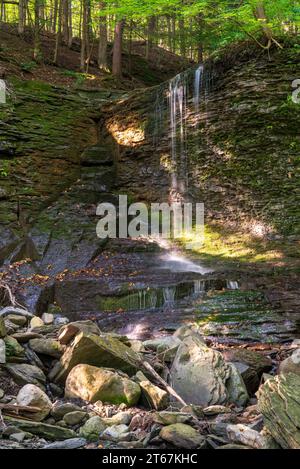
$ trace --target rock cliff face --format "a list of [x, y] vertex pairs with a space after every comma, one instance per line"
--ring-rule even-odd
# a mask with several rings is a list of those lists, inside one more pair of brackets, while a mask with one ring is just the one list
[[[184, 167], [184, 176], [188, 176], [185, 192], [188, 197], [205, 203], [207, 216], [212, 219], [232, 222], [240, 227], [243, 223], [257, 227], [257, 231], [271, 231], [292, 236], [299, 235], [299, 158], [300, 140], [298, 127], [300, 106], [292, 102], [292, 81], [300, 75], [299, 56], [295, 49], [291, 48], [274, 54], [269, 61], [266, 56], [255, 57], [241, 57], [240, 62], [231, 68], [229, 58], [226, 66], [220, 61], [206, 65], [200, 81], [199, 105], [195, 105], [195, 77], [178, 80], [179, 84], [190, 88], [184, 111], [182, 129], [179, 103], [181, 89], [174, 98], [177, 108], [176, 165], [180, 172], [180, 165]], [[157, 88], [136, 92], [126, 100], [107, 110], [109, 117], [105, 116], [104, 127], [119, 145], [119, 181], [122, 189], [140, 199], [149, 201], [167, 199], [172, 191], [172, 174], [174, 170], [174, 154], [172, 157], [172, 136], [170, 120], [169, 83]], [[181, 131], [184, 135], [182, 144]]]

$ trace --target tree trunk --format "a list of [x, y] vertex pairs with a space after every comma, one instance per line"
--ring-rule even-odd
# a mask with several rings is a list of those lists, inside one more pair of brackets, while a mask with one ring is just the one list
[[56, 2], [57, 10], [56, 14], [58, 18], [58, 30], [56, 36], [55, 46], [54, 57], [54, 64], [57, 64], [58, 54], [59, 46], [61, 42], [61, 37], [62, 23], [61, 18], [62, 20], [62, 0], [57, 0]]
[[54, 0], [53, 11], [52, 16], [51, 27], [51, 31], [52, 33], [56, 33], [57, 22], [58, 12], [59, 7], [58, 4], [59, 0]]
[[272, 32], [271, 28], [267, 25], [267, 19], [263, 2], [259, 2], [256, 7], [255, 10], [255, 16], [260, 23], [264, 34], [268, 41], [272, 41]]
[[185, 29], [185, 25], [184, 18], [180, 18], [179, 21], [179, 27], [180, 45], [180, 52], [181, 56], [185, 56], [186, 54], [186, 46]]
[[115, 30], [114, 42], [113, 53], [113, 62], [112, 73], [117, 77], [121, 78], [122, 74], [122, 50], [123, 34], [125, 23], [124, 19], [116, 23]]
[[68, 5], [68, 37], [69, 35], [68, 42], [68, 47], [70, 48], [72, 47], [73, 35], [72, 18], [72, 0], [69, 0]]
[[18, 10], [19, 14], [18, 29], [18, 34], [20, 34], [20, 35], [24, 33], [26, 18], [26, 0], [19, 0]]
[[[108, 42], [107, 35], [107, 21], [106, 17], [102, 16], [100, 16], [99, 25], [99, 38], [98, 59], [98, 65], [101, 70], [108, 70], [107, 61], [107, 46]], [[105, 2], [101, 1], [99, 7], [100, 5], [100, 10], [104, 9], [105, 7]]]
[[62, 19], [61, 17], [62, 25], [62, 30], [63, 42], [66, 44], [70, 43], [69, 42], [69, 25], [68, 21], [69, 13], [69, 4], [68, 6], [69, 1], [67, 0], [62, 0]]
[[39, 61], [41, 59], [41, 55], [40, 34], [40, 16], [41, 4], [41, 0], [35, 0], [34, 5], [34, 14], [35, 12], [34, 21], [34, 46], [33, 57], [35, 61]]
[[87, 0], [83, 0], [82, 7], [82, 15], [81, 36], [81, 47], [80, 64], [80, 68], [83, 73], [85, 70], [85, 64], [87, 53], [87, 27], [88, 17]]
[[149, 58], [149, 54], [151, 50], [153, 43], [153, 37], [155, 32], [156, 24], [156, 19], [153, 15], [148, 21], [147, 38], [146, 48], [146, 52], [145, 57], [147, 61]]

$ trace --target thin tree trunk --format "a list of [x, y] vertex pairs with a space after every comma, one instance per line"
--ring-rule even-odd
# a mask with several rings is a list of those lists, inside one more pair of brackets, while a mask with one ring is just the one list
[[69, 42], [69, 30], [68, 21], [69, 11], [68, 0], [62, 0], [62, 15], [61, 13], [62, 30], [63, 42], [66, 44], [70, 43]]
[[55, 33], [56, 31], [57, 23], [58, 11], [59, 5], [58, 7], [59, 0], [54, 0], [53, 10], [53, 14], [51, 24], [51, 29], [52, 33]]
[[[108, 43], [107, 32], [107, 21], [106, 17], [102, 16], [100, 16], [99, 25], [99, 37], [98, 58], [98, 65], [101, 70], [108, 70], [107, 61], [107, 47]], [[99, 6], [102, 11], [105, 7], [105, 2], [101, 1]]]
[[117, 77], [121, 78], [122, 74], [122, 50], [123, 34], [125, 23], [124, 19], [116, 23], [115, 30], [114, 42], [113, 53], [113, 62], [112, 73]]
[[34, 46], [33, 57], [35, 61], [39, 61], [41, 58], [41, 54], [40, 33], [40, 16], [41, 4], [41, 0], [35, 0], [34, 7], [34, 11], [35, 15], [34, 20]]
[[57, 8], [58, 9], [56, 14], [58, 17], [58, 30], [56, 36], [55, 46], [54, 57], [54, 64], [57, 64], [58, 56], [59, 46], [61, 42], [61, 38], [62, 20], [61, 22], [62, 14], [62, 0], [56, 0]]
[[146, 52], [145, 56], [147, 61], [149, 58], [149, 54], [151, 50], [153, 43], [153, 38], [156, 26], [156, 19], [153, 15], [148, 21], [147, 39], [146, 48]]
[[185, 56], [186, 54], [186, 46], [185, 29], [185, 25], [184, 18], [180, 18], [179, 21], [179, 27], [180, 45], [180, 52], [181, 56]]
[[22, 35], [24, 33], [26, 20], [26, 0], [19, 0], [18, 10], [19, 14], [18, 29], [18, 34]]
[[70, 48], [72, 47], [73, 37], [73, 33], [72, 16], [72, 0], [69, 0], [68, 5], [68, 37], [69, 35], [68, 42], [68, 47]]
[[87, 25], [88, 17], [87, 0], [83, 0], [82, 7], [82, 16], [81, 37], [81, 47], [80, 64], [80, 68], [83, 73], [85, 70], [85, 64], [87, 53]]

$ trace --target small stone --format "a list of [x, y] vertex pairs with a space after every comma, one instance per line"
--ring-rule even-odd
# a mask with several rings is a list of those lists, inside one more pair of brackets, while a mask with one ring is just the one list
[[100, 416], [95, 416], [93, 417], [92, 417], [81, 427], [79, 432], [80, 436], [84, 438], [89, 441], [98, 441], [101, 433], [105, 430], [106, 426]]
[[63, 419], [66, 414], [76, 412], [81, 412], [82, 409], [78, 406], [77, 405], [72, 403], [58, 401], [54, 403], [54, 404], [51, 411], [51, 415], [57, 420], [59, 420]]
[[46, 378], [42, 370], [37, 367], [33, 365], [23, 364], [6, 364], [6, 368], [13, 378], [17, 384], [22, 385], [30, 384], [34, 384], [43, 389], [46, 382]]
[[299, 375], [300, 375], [300, 347], [299, 349], [295, 350], [292, 355], [280, 363], [279, 368], [279, 373], [280, 375], [289, 373], [293, 373]]
[[109, 418], [102, 418], [103, 421], [105, 425], [110, 426], [116, 425], [120, 425], [124, 424], [125, 425], [129, 425], [132, 419], [132, 414], [128, 412], [120, 412]]
[[23, 442], [26, 437], [26, 433], [22, 432], [18, 433], [14, 433], [10, 435], [9, 439], [13, 441], [19, 442], [19, 443]]
[[4, 340], [2, 339], [0, 339], [0, 364], [5, 364], [6, 362], [6, 345]]
[[12, 323], [20, 327], [22, 327], [26, 325], [28, 319], [24, 316], [12, 314], [10, 314], [5, 318], [7, 319]]
[[204, 448], [206, 444], [205, 438], [201, 435], [195, 429], [188, 425], [179, 423], [179, 424], [170, 425], [163, 428], [160, 432], [159, 436], [164, 440], [170, 443], [179, 448], [188, 449]]
[[40, 318], [36, 316], [35, 316], [31, 319], [30, 324], [30, 328], [33, 329], [38, 328], [44, 326], [44, 321]]
[[18, 341], [11, 336], [6, 336], [4, 339], [4, 340], [6, 347], [6, 356], [7, 358], [12, 357], [16, 357], [23, 356], [24, 354], [24, 349], [18, 342]]
[[171, 425], [181, 423], [183, 424], [191, 422], [193, 419], [193, 415], [187, 413], [181, 412], [162, 411], [164, 412], [156, 412], [154, 415], [154, 421], [157, 423], [164, 425]]
[[234, 443], [240, 443], [255, 449], [267, 449], [267, 443], [264, 436], [258, 432], [245, 425], [240, 424], [236, 425], [227, 425], [227, 434], [229, 439]]
[[45, 325], [53, 324], [54, 320], [54, 315], [50, 313], [44, 313], [41, 318], [43, 321]]
[[26, 343], [30, 341], [32, 339], [40, 338], [44, 337], [40, 334], [33, 332], [28, 331], [26, 332], [17, 332], [13, 334], [12, 334], [11, 338], [12, 337], [20, 343]]
[[48, 416], [52, 407], [52, 403], [46, 394], [38, 387], [32, 384], [27, 384], [20, 390], [18, 394], [16, 399], [18, 405], [23, 406], [27, 406], [39, 408], [39, 412], [35, 412], [30, 414], [30, 418], [35, 421], [41, 421]]
[[44, 338], [42, 339], [33, 339], [29, 341], [29, 345], [31, 349], [35, 351], [36, 353], [49, 356], [56, 358], [60, 358], [64, 351], [64, 349], [60, 343], [56, 340], [49, 338]]
[[203, 411], [204, 415], [209, 416], [210, 416], [227, 413], [231, 413], [231, 409], [227, 407], [219, 405], [215, 405], [204, 408]]
[[85, 332], [83, 333], [91, 334], [100, 335], [100, 330], [97, 325], [92, 321], [89, 320], [85, 321], [80, 321], [69, 323], [61, 328], [59, 332], [59, 340], [61, 344], [65, 345], [69, 344], [72, 339], [80, 332]]
[[13, 418], [14, 417], [3, 416], [6, 424], [10, 423], [14, 426], [18, 428], [17, 432], [15, 431], [14, 433], [20, 432], [20, 430], [26, 432], [51, 440], [64, 440], [76, 437], [76, 434], [73, 430], [52, 425], [49, 425], [43, 422], [38, 422]]
[[136, 375], [137, 380], [142, 391], [142, 395], [146, 404], [152, 408], [157, 410], [161, 410], [165, 409], [168, 405], [169, 401], [169, 396], [167, 392], [152, 384], [145, 376], [140, 370]]
[[67, 413], [63, 418], [64, 422], [69, 426], [74, 426], [80, 424], [87, 416], [88, 415], [87, 412], [81, 411], [75, 411], [73, 412]]
[[71, 438], [73, 439], [68, 439], [64, 441], [51, 443], [44, 446], [43, 449], [59, 449], [57, 450], [64, 449], [77, 449], [85, 446], [87, 443], [86, 439], [82, 438]]
[[102, 433], [100, 437], [104, 440], [108, 440], [116, 442], [123, 441], [129, 441], [131, 440], [133, 436], [132, 432], [129, 432], [129, 429], [127, 425], [122, 424], [120, 425], [116, 425], [109, 427], [105, 430]]
[[3, 317], [0, 317], [0, 338], [1, 338], [5, 337], [7, 332], [6, 329], [5, 322]]
[[59, 317], [55, 317], [54, 322], [55, 325], [59, 326], [63, 326], [68, 324], [69, 323], [69, 319], [67, 317], [57, 316]]

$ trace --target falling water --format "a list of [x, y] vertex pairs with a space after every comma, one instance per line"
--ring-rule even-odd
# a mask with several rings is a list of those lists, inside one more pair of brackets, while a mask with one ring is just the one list
[[194, 86], [194, 99], [195, 111], [198, 115], [199, 112], [200, 96], [201, 88], [202, 88], [203, 70], [204, 70], [203, 65], [201, 65], [196, 69], [195, 73]]
[[174, 304], [175, 302], [176, 287], [165, 287], [163, 290], [164, 306], [170, 306]]
[[227, 281], [227, 289], [233, 290], [237, 290], [239, 289], [239, 285], [237, 281]]
[[165, 126], [164, 123], [168, 115], [170, 122], [170, 133], [171, 173], [171, 189], [173, 194], [183, 196], [187, 195], [189, 178], [188, 175], [189, 168], [188, 159], [187, 137], [188, 131], [188, 113], [196, 113], [196, 121], [199, 122], [200, 114], [200, 105], [203, 97], [203, 105], [206, 109], [207, 102], [207, 98], [212, 86], [212, 74], [210, 70], [206, 68], [201, 64], [197, 68], [193, 68], [179, 74], [169, 81], [167, 87], [165, 83], [156, 89], [156, 94], [154, 98], [154, 104], [155, 108], [154, 117], [154, 142], [158, 148], [164, 135]]
[[205, 292], [205, 282], [202, 280], [195, 280], [194, 283], [194, 294], [197, 295], [201, 294]]

